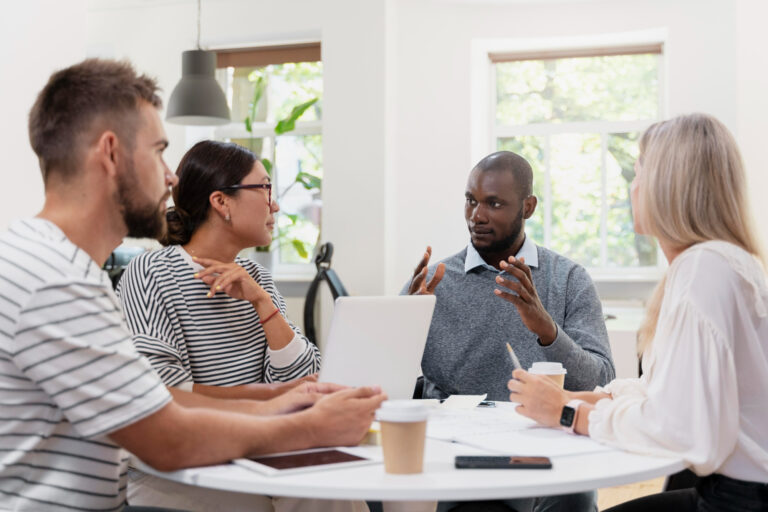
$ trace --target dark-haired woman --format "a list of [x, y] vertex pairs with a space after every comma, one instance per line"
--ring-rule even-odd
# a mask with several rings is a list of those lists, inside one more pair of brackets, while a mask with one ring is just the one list
[[[168, 232], [161, 242], [166, 247], [137, 256], [127, 268], [118, 287], [118, 294], [137, 349], [148, 358], [167, 386], [180, 388], [220, 398], [275, 399], [265, 403], [264, 414], [280, 413], [280, 395], [304, 379], [312, 379], [319, 369], [320, 353], [284, 316], [286, 307], [268, 271], [257, 263], [237, 256], [244, 248], [269, 245], [278, 206], [272, 195], [270, 179], [263, 166], [253, 153], [237, 145], [205, 140], [192, 147], [183, 158], [176, 173], [180, 181], [173, 189], [174, 207], [168, 211]], [[368, 510], [364, 503], [267, 497], [194, 488], [131, 471], [127, 498], [132, 505], [154, 505], [198, 511], [221, 510], [292, 510], [296, 508], [318, 510]]]
[[147, 357], [166, 384], [217, 397], [269, 399], [293, 385], [296, 379], [315, 374], [319, 369], [320, 353], [284, 316], [286, 307], [268, 271], [256, 262], [236, 256], [245, 248], [269, 245], [278, 205], [272, 196], [270, 178], [260, 161], [249, 151], [237, 145], [204, 140], [192, 147], [183, 158], [176, 173], [180, 181], [173, 189], [174, 207], [168, 211], [168, 232], [162, 241], [164, 249], [142, 254], [132, 261], [121, 280], [118, 291], [129, 327], [134, 334], [134, 342], [141, 353]]

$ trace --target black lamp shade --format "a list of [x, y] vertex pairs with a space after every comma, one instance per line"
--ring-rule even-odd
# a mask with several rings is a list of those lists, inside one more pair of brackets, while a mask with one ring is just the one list
[[173, 91], [169, 100], [166, 115], [166, 120], [171, 123], [185, 125], [222, 125], [230, 122], [230, 115], [225, 96], [215, 78], [216, 60], [215, 53], [202, 50], [190, 50], [182, 53], [182, 78]]

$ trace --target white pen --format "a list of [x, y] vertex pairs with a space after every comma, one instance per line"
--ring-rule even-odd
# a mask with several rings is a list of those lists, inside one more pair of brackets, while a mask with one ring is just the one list
[[506, 345], [510, 358], [515, 369], [522, 369], [522, 366], [519, 361], [517, 357], [510, 344], [507, 341]]

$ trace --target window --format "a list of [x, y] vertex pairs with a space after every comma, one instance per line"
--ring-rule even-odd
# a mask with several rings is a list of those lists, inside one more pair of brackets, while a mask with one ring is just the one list
[[[242, 145], [268, 161], [267, 165], [275, 187], [275, 194], [280, 206], [276, 227], [269, 253], [274, 270], [281, 274], [301, 274], [313, 271], [308, 265], [320, 235], [322, 167], [322, 66], [319, 43], [234, 50], [218, 50], [217, 55], [217, 77], [227, 97], [233, 122], [216, 130], [217, 138]], [[280, 134], [280, 121], [289, 118], [294, 108], [301, 105], [306, 107], [293, 128]]]
[[491, 81], [495, 89], [493, 111], [495, 119], [491, 133], [493, 148], [521, 153], [531, 164], [534, 171], [534, 193], [539, 199], [536, 215], [526, 223], [527, 231], [534, 240], [604, 275], [617, 274], [631, 268], [635, 274], [653, 273], [663, 264], [655, 239], [634, 234], [628, 188], [634, 176], [633, 165], [638, 153], [638, 138], [644, 129], [661, 117], [662, 65], [661, 44], [612, 49], [587, 49], [530, 53], [489, 53], [492, 71]]

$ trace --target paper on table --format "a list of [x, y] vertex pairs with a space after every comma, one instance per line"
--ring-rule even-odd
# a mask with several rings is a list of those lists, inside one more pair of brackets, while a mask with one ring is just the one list
[[537, 425], [534, 421], [517, 414], [509, 403], [497, 402], [495, 408], [475, 408], [470, 410], [436, 409], [432, 411], [427, 427], [427, 438], [454, 441], [463, 436], [468, 435], [499, 432], [505, 432], [527, 428]]
[[440, 406], [441, 409], [461, 410], [470, 410], [474, 408], [487, 397], [486, 393], [481, 395], [450, 395]]
[[559, 456], [608, 451], [615, 450], [610, 447], [599, 443], [587, 437], [570, 434], [556, 429], [540, 427], [535, 427], [511, 431], [480, 434], [461, 435], [453, 440], [460, 443], [505, 455], [542, 456]]

